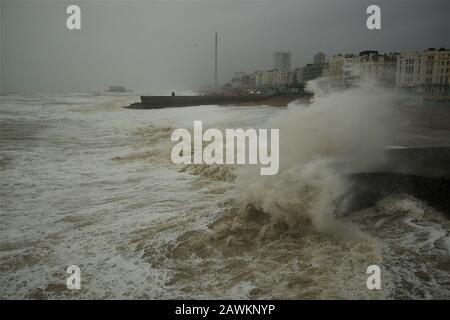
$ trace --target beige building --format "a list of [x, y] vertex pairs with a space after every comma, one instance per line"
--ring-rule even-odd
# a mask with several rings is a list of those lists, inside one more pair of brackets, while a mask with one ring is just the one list
[[426, 93], [446, 94], [450, 94], [450, 49], [441, 48], [437, 50], [427, 50], [423, 53], [423, 57], [422, 61], [423, 65], [422, 69], [422, 75], [424, 82], [425, 82], [423, 86]]
[[255, 87], [262, 87], [263, 79], [262, 80], [264, 71], [254, 71], [252, 75]]
[[292, 72], [285, 71], [281, 70], [267, 70], [259, 72], [255, 75], [255, 87], [263, 87], [278, 88], [292, 84], [294, 76]]
[[396, 71], [396, 90], [416, 94], [449, 94], [450, 80], [450, 50], [444, 48], [436, 49], [431, 48], [421, 53], [417, 52], [400, 54], [397, 60]]
[[361, 51], [358, 55], [352, 54], [338, 54], [331, 57], [328, 63], [323, 65], [321, 82], [325, 88], [340, 89], [346, 88], [355, 85], [358, 81], [370, 79], [375, 79], [386, 85], [394, 86], [396, 78], [396, 61], [399, 54], [397, 53], [381, 54], [377, 51], [368, 51]]
[[357, 77], [355, 73], [356, 67], [357, 58], [355, 54], [338, 54], [332, 56], [329, 60], [328, 64], [323, 67], [322, 73], [324, 78], [323, 80], [326, 87], [335, 89], [344, 88], [351, 86], [354, 84]]
[[424, 67], [423, 62], [424, 58], [421, 53], [415, 52], [413, 53], [406, 53], [399, 55], [397, 62], [396, 69], [396, 89], [399, 91], [404, 91], [414, 93], [422, 91], [422, 87], [421, 87], [424, 83]]
[[377, 80], [383, 84], [391, 86], [395, 86], [396, 76], [396, 66], [397, 58], [399, 54], [397, 53], [381, 54], [377, 51], [363, 51], [359, 53], [357, 64], [357, 75], [360, 80], [374, 79]]

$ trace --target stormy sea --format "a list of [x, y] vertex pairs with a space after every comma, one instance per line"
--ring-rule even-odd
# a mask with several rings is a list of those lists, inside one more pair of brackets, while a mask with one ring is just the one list
[[[147, 110], [130, 110], [123, 107], [138, 100], [136, 94], [78, 93], [1, 93], [0, 118], [0, 298], [5, 299], [278, 299], [450, 299], [450, 208], [438, 193], [448, 191], [448, 160], [442, 160], [438, 166], [423, 161], [415, 167], [402, 165], [434, 153], [441, 156], [450, 145], [450, 129], [443, 127], [429, 127], [424, 117], [404, 118], [392, 95], [379, 88], [361, 86], [347, 91], [316, 95], [309, 105], [291, 103], [286, 109], [263, 106], [204, 106]], [[257, 165], [176, 165], [171, 162], [171, 134], [177, 127], [192, 130], [194, 120], [202, 120], [205, 128], [280, 128], [280, 171], [275, 176], [261, 176]], [[381, 268], [381, 290], [368, 290], [366, 269], [372, 264]], [[81, 290], [68, 290], [66, 268], [75, 264], [81, 269]], [[392, 171], [388, 154], [394, 154], [399, 176], [382, 176]], [[417, 182], [419, 171], [432, 182]], [[444, 182], [440, 190], [425, 192]], [[376, 190], [381, 178], [388, 183]]]

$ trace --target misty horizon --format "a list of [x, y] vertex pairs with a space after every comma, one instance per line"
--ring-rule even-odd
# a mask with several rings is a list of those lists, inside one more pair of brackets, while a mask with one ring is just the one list
[[368, 30], [365, 25], [368, 2], [345, 1], [325, 2], [298, 1], [246, 2], [159, 2], [149, 1], [117, 2], [110, 1], [76, 2], [81, 8], [82, 30], [68, 30], [65, 25], [67, 17], [66, 8], [73, 1], [1, 1], [1, 91], [102, 91], [113, 85], [122, 85], [129, 89], [149, 93], [161, 91], [190, 89], [212, 85], [214, 81], [214, 34], [218, 32], [218, 81], [220, 86], [230, 81], [233, 74], [239, 71], [250, 72], [272, 68], [272, 53], [286, 50], [292, 54], [292, 69], [311, 63], [315, 53], [324, 52], [327, 58], [337, 53], [357, 53], [364, 50], [377, 50], [381, 52], [394, 52], [421, 51], [429, 47], [448, 47], [449, 19], [450, 3], [442, 1], [379, 2], [382, 12], [382, 30]]

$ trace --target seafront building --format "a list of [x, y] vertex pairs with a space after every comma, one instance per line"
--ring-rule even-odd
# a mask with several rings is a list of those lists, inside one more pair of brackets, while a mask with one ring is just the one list
[[357, 77], [361, 80], [374, 79], [383, 85], [388, 86], [394, 86], [396, 78], [396, 70], [397, 58], [399, 55], [399, 53], [395, 53], [381, 54], [377, 51], [363, 51], [359, 53], [357, 63]]
[[432, 100], [449, 100], [450, 94], [450, 50], [443, 48], [437, 49], [431, 48], [422, 52], [398, 53], [394, 52], [383, 53], [373, 50], [366, 50], [358, 53], [336, 54], [330, 57], [327, 61], [324, 53], [318, 52], [313, 58], [313, 62], [302, 67], [290, 71], [291, 56], [289, 52], [280, 52], [274, 53], [274, 68], [269, 70], [261, 70], [248, 74], [244, 72], [239, 72], [234, 75], [229, 86], [233, 88], [247, 89], [258, 88], [262, 89], [266, 92], [292, 90], [302, 90], [308, 81], [320, 78], [320, 84], [326, 89], [340, 90], [356, 85], [359, 80], [376, 79], [379, 84], [395, 88], [399, 92], [422, 96]]
[[[396, 90], [399, 91], [411, 93], [418, 93], [422, 91], [422, 86], [425, 81], [424, 73], [421, 71], [425, 71], [424, 69], [423, 60], [424, 58], [421, 53], [415, 52], [411, 53], [407, 53], [401, 54], [398, 58], [398, 62], [396, 68]], [[428, 71], [425, 72], [428, 74]]]
[[357, 78], [356, 71], [356, 66], [357, 58], [355, 54], [337, 54], [332, 56], [329, 60], [328, 64], [323, 66], [323, 82], [326, 88], [339, 89], [346, 88], [352, 86]]
[[261, 72], [258, 76], [260, 80], [255, 82], [255, 87], [274, 88], [280, 88], [289, 85], [293, 83], [293, 73], [287, 71], [275, 69], [273, 70], [266, 70]]
[[406, 53], [399, 55], [396, 70], [396, 91], [414, 94], [427, 95], [431, 94], [440, 95], [450, 95], [450, 50], [443, 48], [437, 49], [431, 48], [421, 52]]
[[293, 79], [295, 84], [302, 84], [304, 83], [303, 74], [303, 69], [301, 68], [295, 68], [293, 72]]
[[301, 85], [305, 85], [308, 81], [316, 79], [322, 76], [323, 70], [323, 65], [324, 67], [326, 57], [324, 53], [320, 52], [313, 56], [313, 63], [306, 64], [303, 68], [296, 68], [294, 71], [294, 83]]
[[311, 80], [313, 80], [322, 76], [323, 66], [323, 64], [308, 64], [302, 68], [302, 75], [301, 80], [302, 78], [302, 83], [305, 83]]
[[291, 52], [277, 52], [273, 54], [274, 68], [269, 70], [261, 70], [255, 71], [250, 74], [243, 72], [236, 72], [233, 76], [230, 83], [225, 86], [241, 92], [248, 92], [256, 88], [263, 88], [268, 89], [265, 91], [281, 90], [285, 90], [286, 88], [294, 83], [294, 73], [290, 71], [291, 65]]
[[363, 80], [374, 79], [383, 85], [388, 86], [394, 86], [396, 77], [396, 66], [398, 53], [394, 53], [382, 54], [377, 51], [369, 50], [361, 51], [358, 55], [354, 54], [337, 54], [332, 56], [327, 63], [323, 65], [322, 76], [321, 82], [326, 89], [341, 89], [353, 86], [359, 81]]

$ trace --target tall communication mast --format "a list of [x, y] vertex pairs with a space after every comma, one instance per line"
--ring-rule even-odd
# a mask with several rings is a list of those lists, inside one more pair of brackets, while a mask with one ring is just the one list
[[215, 64], [214, 73], [215, 77], [214, 84], [215, 89], [217, 89], [218, 85], [217, 70], [217, 49], [218, 39], [218, 35], [219, 34], [215, 33]]

